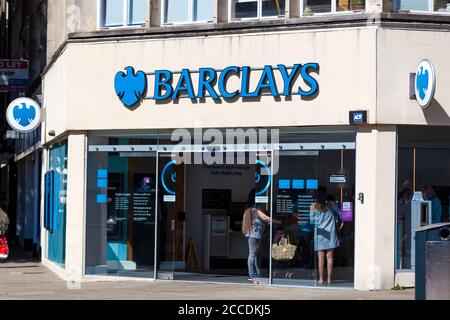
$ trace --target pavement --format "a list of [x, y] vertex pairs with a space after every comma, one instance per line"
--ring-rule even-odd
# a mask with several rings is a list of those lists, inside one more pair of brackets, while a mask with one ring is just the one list
[[392, 290], [363, 292], [350, 289], [333, 289], [329, 288], [317, 289], [255, 285], [221, 284], [196, 282], [159, 280], [153, 281], [96, 281], [82, 282], [79, 287], [67, 283], [38, 262], [25, 257], [23, 258], [12, 258], [0, 263], [0, 300], [136, 300], [409, 300], [414, 299], [414, 290], [410, 289], [396, 291]]

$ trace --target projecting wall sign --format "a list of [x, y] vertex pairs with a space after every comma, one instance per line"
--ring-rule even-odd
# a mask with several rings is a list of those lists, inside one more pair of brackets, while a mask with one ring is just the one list
[[31, 99], [22, 97], [15, 100], [9, 104], [6, 114], [6, 118], [8, 123], [12, 129], [18, 132], [24, 133], [34, 131], [40, 125], [41, 121], [41, 110], [39, 104], [35, 101]]
[[416, 100], [421, 107], [425, 109], [425, 108], [429, 107], [434, 98], [434, 96], [436, 85], [436, 77], [435, 70], [431, 61], [427, 59], [423, 59], [419, 64], [417, 68], [415, 79], [415, 94]]
[[[310, 74], [319, 72], [319, 63], [307, 63], [302, 65], [297, 63], [290, 67], [280, 64], [275, 67], [268, 65], [258, 69], [253, 69], [248, 66], [230, 66], [220, 70], [212, 68], [202, 68], [195, 70], [183, 69], [179, 72], [174, 72], [167, 70], [157, 70], [153, 72], [136, 71], [130, 66], [125, 68], [125, 72], [121, 71], [116, 73], [114, 81], [115, 92], [122, 103], [127, 107], [137, 106], [146, 97], [157, 101], [177, 99], [183, 96], [192, 99], [202, 99], [208, 97], [215, 99], [231, 99], [237, 97], [257, 97], [266, 92], [275, 97], [296, 94], [303, 96], [313, 96], [319, 89], [318, 81]], [[261, 72], [259, 81], [254, 90], [250, 89], [250, 73], [257, 70]], [[227, 85], [230, 78], [237, 78], [240, 83], [239, 88], [232, 91]], [[153, 94], [147, 97], [149, 75], [154, 77]], [[297, 84], [298, 91], [292, 91], [300, 77], [304, 84]], [[198, 81], [192, 81], [192, 74], [198, 74]], [[179, 74], [178, 80], [174, 83], [174, 74]], [[281, 79], [280, 83], [277, 84], [277, 79]]]

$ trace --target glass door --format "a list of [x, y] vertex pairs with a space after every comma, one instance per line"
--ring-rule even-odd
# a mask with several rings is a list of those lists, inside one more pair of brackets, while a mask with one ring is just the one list
[[185, 219], [184, 206], [184, 164], [179, 164], [172, 156], [172, 152], [160, 152], [158, 155], [158, 180], [159, 178], [158, 212], [158, 278], [165, 279], [174, 279], [174, 272], [177, 270], [185, 270], [184, 245], [184, 223]]
[[[180, 164], [173, 158], [173, 152], [166, 151], [158, 154], [159, 181], [158, 212], [158, 254], [158, 278], [225, 282], [232, 283], [268, 283], [270, 266], [270, 221], [261, 221], [261, 229], [253, 242], [242, 234], [243, 215], [248, 201], [249, 195], [253, 196], [252, 203], [268, 219], [271, 214], [271, 169], [272, 161], [270, 152], [244, 151], [232, 145], [227, 145], [228, 152], [209, 152], [201, 151], [201, 147], [193, 145], [188, 148], [192, 151], [184, 153], [186, 157], [197, 161]], [[211, 157], [223, 159], [223, 163], [211, 163]], [[183, 152], [176, 157], [183, 158]]]
[[[271, 203], [272, 193], [272, 151], [258, 151], [256, 152], [250, 152], [250, 161], [254, 163], [255, 169], [255, 185], [254, 189], [255, 205], [259, 219], [255, 216], [252, 218], [260, 220], [260, 224], [264, 226], [264, 231], [260, 232], [261, 239], [258, 240], [248, 239], [249, 258], [248, 263], [248, 267], [250, 275], [254, 283], [261, 284], [269, 284], [271, 259], [271, 245], [272, 241], [270, 220], [264, 222], [264, 218], [271, 219], [272, 215], [272, 207]], [[256, 253], [254, 262], [252, 258], [252, 250], [255, 250]], [[255, 228], [256, 224], [253, 222], [252, 227]], [[252, 276], [252, 269], [256, 275]], [[255, 264], [253, 269], [252, 263]], [[255, 235], [258, 236], [258, 231]]]
[[89, 145], [88, 170], [87, 176], [88, 188], [86, 234], [86, 274], [102, 274], [137, 277], [154, 278], [155, 243], [156, 183], [156, 152], [146, 152], [137, 150], [149, 150], [149, 148], [135, 145]]
[[[284, 284], [313, 286], [321, 284], [321, 279], [326, 284], [329, 278], [332, 286], [351, 286], [353, 281], [354, 251], [354, 182], [355, 152], [351, 149], [326, 149], [326, 143], [321, 150], [282, 150], [276, 151], [277, 166], [274, 173], [273, 194], [274, 202], [272, 232], [272, 265], [271, 274], [273, 284]], [[281, 254], [283, 246], [293, 254], [285, 255]], [[318, 206], [322, 202], [322, 207]]]
[[[319, 186], [318, 173], [318, 151], [277, 151], [278, 169], [274, 176], [274, 202], [272, 235], [273, 239], [272, 246], [272, 282], [276, 284], [315, 285], [317, 275], [314, 245], [314, 226], [310, 218], [310, 206], [315, 200]], [[292, 253], [288, 255], [282, 255], [283, 247], [287, 247]]]

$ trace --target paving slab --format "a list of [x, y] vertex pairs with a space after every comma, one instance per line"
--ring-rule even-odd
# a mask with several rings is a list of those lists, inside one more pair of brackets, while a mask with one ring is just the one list
[[73, 289], [64, 281], [38, 262], [8, 260], [0, 263], [0, 299], [47, 300], [164, 300], [313, 300], [414, 300], [414, 289], [409, 289], [396, 291], [391, 290], [363, 292], [350, 289], [312, 288], [287, 287], [237, 284], [226, 284], [195, 282], [159, 280], [153, 281], [92, 281], [80, 283], [80, 289]]

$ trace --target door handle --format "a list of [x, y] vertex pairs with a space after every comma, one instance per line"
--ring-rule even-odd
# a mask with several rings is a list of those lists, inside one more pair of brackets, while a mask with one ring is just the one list
[[175, 220], [171, 220], [171, 227], [172, 231], [175, 231]]

